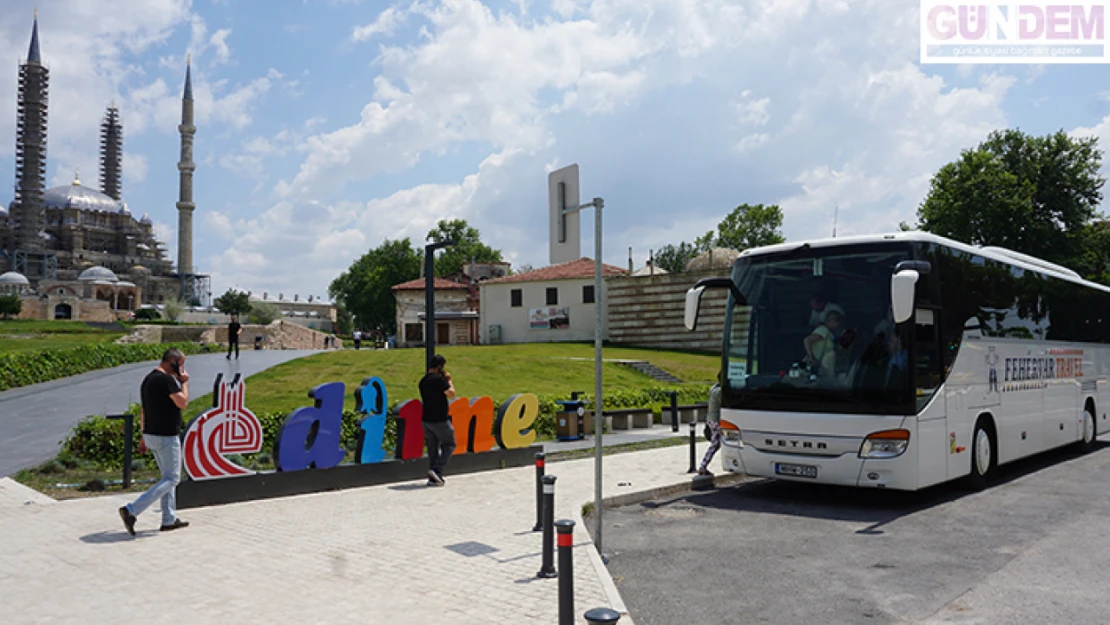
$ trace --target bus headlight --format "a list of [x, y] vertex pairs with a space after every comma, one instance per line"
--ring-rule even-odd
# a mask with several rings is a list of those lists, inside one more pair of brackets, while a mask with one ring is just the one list
[[738, 427], [734, 424], [723, 419], [719, 422], [721, 430], [723, 443], [733, 447], [743, 447], [742, 434]]
[[897, 457], [903, 454], [907, 448], [910, 435], [910, 431], [903, 429], [879, 431], [868, 435], [861, 446], [859, 456], [863, 458], [884, 459]]

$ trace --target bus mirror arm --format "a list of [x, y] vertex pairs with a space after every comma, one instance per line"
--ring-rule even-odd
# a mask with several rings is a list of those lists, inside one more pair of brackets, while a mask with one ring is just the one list
[[925, 275], [931, 272], [931, 262], [918, 260], [916, 261], [901, 261], [895, 266], [894, 273], [896, 274], [906, 270], [911, 270], [915, 271], [920, 275]]
[[746, 299], [735, 284], [730, 278], [705, 278], [698, 281], [695, 286], [687, 291], [686, 297], [684, 322], [689, 331], [696, 330], [701, 297], [707, 288], [727, 288], [731, 293], [737, 306], [747, 306]]

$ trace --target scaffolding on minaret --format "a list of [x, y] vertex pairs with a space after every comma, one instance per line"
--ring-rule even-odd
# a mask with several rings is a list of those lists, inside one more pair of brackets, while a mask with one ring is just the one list
[[101, 125], [100, 170], [100, 191], [118, 201], [122, 199], [121, 181], [122, 163], [122, 126], [120, 122], [118, 109], [113, 105], [108, 108]]

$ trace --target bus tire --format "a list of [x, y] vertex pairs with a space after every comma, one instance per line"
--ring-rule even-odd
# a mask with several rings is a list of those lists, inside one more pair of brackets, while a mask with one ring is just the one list
[[971, 470], [967, 479], [967, 484], [972, 490], [981, 491], [988, 487], [993, 481], [997, 467], [997, 447], [995, 431], [988, 417], [980, 417], [976, 424], [972, 440], [972, 447]]
[[1083, 410], [1083, 419], [1081, 425], [1081, 438], [1076, 444], [1077, 450], [1082, 453], [1090, 453], [1095, 447], [1095, 442], [1097, 438], [1097, 417], [1092, 403], [1089, 400]]

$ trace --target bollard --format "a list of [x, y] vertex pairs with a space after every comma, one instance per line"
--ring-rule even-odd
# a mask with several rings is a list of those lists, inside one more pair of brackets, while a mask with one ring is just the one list
[[559, 625], [574, 625], [574, 601], [572, 552], [573, 546], [573, 532], [575, 521], [563, 519], [555, 523], [558, 533], [559, 568], [562, 572], [559, 576], [558, 588], [559, 614], [558, 621]]
[[543, 483], [544, 503], [544, 515], [542, 561], [541, 569], [537, 574], [537, 578], [551, 578], [558, 577], [558, 573], [554, 566], [554, 489], [556, 476], [546, 474], [542, 479]]
[[124, 460], [122, 486], [125, 489], [129, 488], [131, 483], [132, 458], [133, 420], [133, 415], [129, 414], [122, 414], [120, 415], [110, 415], [105, 418], [112, 419], [122, 419], [124, 422]]
[[670, 391], [671, 406], [670, 406], [672, 418], [672, 431], [676, 433], [679, 432], [678, 407], [677, 406], [677, 391]]
[[696, 462], [696, 428], [697, 424], [696, 420], [690, 423], [689, 435], [690, 437], [690, 463], [688, 473], [697, 473]]
[[617, 623], [620, 618], [620, 613], [609, 608], [602, 607], [589, 610], [583, 615], [589, 625], [611, 625]]
[[535, 455], [536, 477], [536, 522], [532, 531], [541, 531], [543, 528], [543, 503], [544, 499], [543, 480], [545, 469], [545, 452], [537, 452]]

